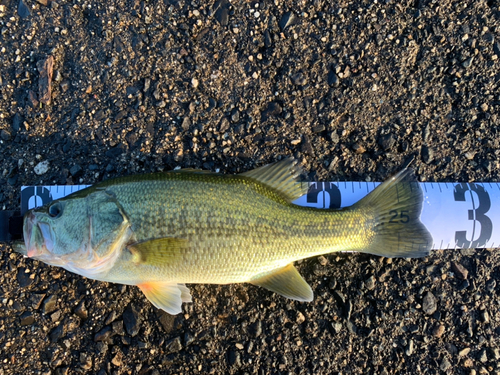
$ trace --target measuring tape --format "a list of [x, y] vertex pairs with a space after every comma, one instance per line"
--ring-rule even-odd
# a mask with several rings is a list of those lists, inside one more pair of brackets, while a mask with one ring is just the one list
[[[434, 242], [431, 249], [478, 248], [489, 248], [500, 247], [500, 231], [493, 232], [493, 223], [500, 223], [500, 210], [490, 210], [493, 202], [497, 202], [496, 206], [500, 206], [500, 183], [436, 183], [426, 182], [420, 183], [424, 196], [421, 220], [431, 234]], [[380, 184], [375, 182], [312, 182], [310, 186], [308, 193], [293, 202], [298, 205], [319, 208], [340, 208], [350, 206], [365, 196]], [[56, 186], [30, 186], [22, 187], [21, 194], [21, 215], [30, 209], [41, 206], [53, 200], [61, 198], [91, 185], [58, 185]]]

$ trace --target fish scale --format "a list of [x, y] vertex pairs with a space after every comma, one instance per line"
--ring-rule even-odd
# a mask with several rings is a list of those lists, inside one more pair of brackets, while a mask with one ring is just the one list
[[297, 206], [290, 203], [307, 191], [307, 184], [297, 182], [300, 170], [290, 158], [238, 175], [223, 175], [197, 171], [177, 171], [119, 178], [103, 182], [70, 195], [47, 206], [27, 212], [24, 225], [25, 253], [29, 256], [94, 279], [138, 286], [155, 306], [171, 313], [180, 313], [182, 302], [190, 301], [191, 297], [184, 283], [214, 283], [221, 284], [247, 282], [258, 285], [297, 301], [310, 301], [313, 297], [312, 290], [293, 266], [293, 261], [336, 251], [359, 251], [386, 256], [425, 256], [433, 241], [419, 219], [422, 203], [422, 192], [416, 183], [408, 179], [408, 171], [403, 171], [382, 184], [364, 199], [347, 209], [327, 210]]

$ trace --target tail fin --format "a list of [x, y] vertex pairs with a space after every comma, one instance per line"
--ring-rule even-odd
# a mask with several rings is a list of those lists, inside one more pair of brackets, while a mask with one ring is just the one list
[[405, 169], [380, 185], [367, 196], [355, 204], [352, 208], [362, 211], [374, 218], [373, 232], [375, 232], [370, 245], [363, 252], [386, 257], [422, 257], [428, 255], [433, 242], [429, 232], [420, 220], [423, 198], [423, 193], [418, 183], [414, 180], [411, 170]]

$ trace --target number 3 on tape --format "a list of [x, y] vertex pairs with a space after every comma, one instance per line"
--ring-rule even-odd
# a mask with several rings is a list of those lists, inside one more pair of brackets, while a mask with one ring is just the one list
[[[491, 237], [493, 229], [492, 221], [486, 214], [489, 210], [491, 206], [490, 196], [483, 186], [480, 186], [473, 183], [462, 183], [455, 185], [454, 198], [456, 202], [466, 201], [466, 194], [469, 194], [471, 199], [472, 209], [468, 209], [468, 220], [472, 220], [472, 233], [469, 233], [469, 241], [467, 231], [456, 231], [455, 235], [456, 245], [463, 248], [475, 248], [485, 246]], [[478, 231], [478, 225], [480, 228]]]

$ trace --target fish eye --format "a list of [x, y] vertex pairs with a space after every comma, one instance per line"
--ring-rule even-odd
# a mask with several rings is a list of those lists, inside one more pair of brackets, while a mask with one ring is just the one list
[[60, 203], [58, 202], [56, 202], [49, 206], [48, 210], [48, 214], [52, 217], [54, 218], [59, 217], [62, 212], [62, 208]]

